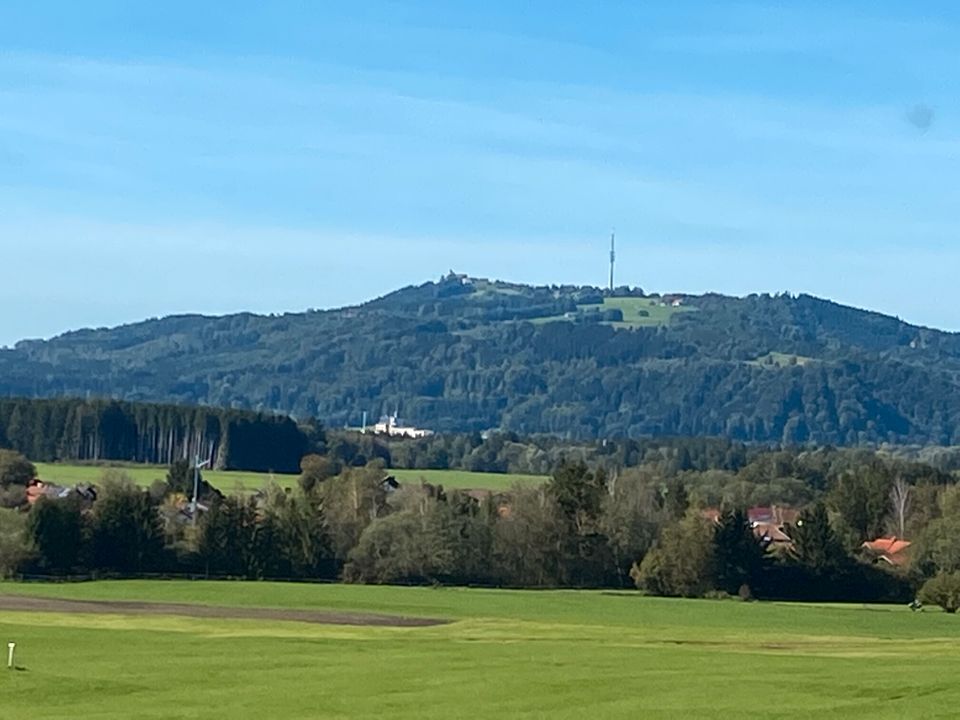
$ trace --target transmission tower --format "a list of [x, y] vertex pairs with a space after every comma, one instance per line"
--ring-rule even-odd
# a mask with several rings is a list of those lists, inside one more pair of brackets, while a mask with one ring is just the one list
[[610, 238], [610, 253], [609, 257], [610, 261], [609, 288], [611, 292], [614, 290], [614, 281], [615, 251], [615, 233], [612, 232]]

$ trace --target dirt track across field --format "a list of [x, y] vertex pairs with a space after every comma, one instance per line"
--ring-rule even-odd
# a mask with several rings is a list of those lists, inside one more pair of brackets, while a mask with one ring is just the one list
[[99, 601], [73, 600], [14, 595], [0, 595], [0, 611], [17, 611], [104, 614], [145, 615], [170, 615], [196, 618], [277, 620], [340, 625], [398, 627], [421, 627], [445, 624], [449, 621], [437, 619], [348, 612], [285, 609], [228, 607], [195, 604], [125, 601]]

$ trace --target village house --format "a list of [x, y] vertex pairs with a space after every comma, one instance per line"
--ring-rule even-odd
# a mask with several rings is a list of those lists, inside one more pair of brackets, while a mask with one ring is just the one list
[[32, 506], [42, 498], [55, 499], [65, 497], [69, 492], [68, 488], [51, 483], [47, 483], [37, 478], [35, 479], [27, 486], [26, 491], [27, 502]]
[[910, 556], [908, 550], [912, 544], [911, 542], [894, 536], [881, 537], [871, 541], [864, 542], [861, 546], [864, 551], [873, 558], [875, 562], [884, 562], [895, 567], [902, 567], [909, 563]]
[[27, 503], [32, 506], [42, 498], [46, 498], [54, 500], [66, 498], [76, 494], [82, 499], [89, 502], [95, 501], [97, 495], [95, 486], [84, 484], [79, 484], [74, 487], [68, 487], [46, 482], [36, 477], [25, 489]]
[[[792, 540], [785, 530], [789, 526], [795, 524], [799, 514], [795, 509], [776, 506], [760, 506], [749, 508], [746, 512], [747, 518], [755, 537], [767, 547], [775, 551], [785, 550], [792, 547]], [[719, 524], [722, 513], [718, 508], [708, 508], [701, 511], [701, 516], [713, 524]]]

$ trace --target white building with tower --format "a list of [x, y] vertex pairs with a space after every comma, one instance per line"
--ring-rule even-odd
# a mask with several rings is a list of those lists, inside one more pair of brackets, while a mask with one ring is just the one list
[[374, 426], [373, 430], [375, 434], [381, 434], [396, 437], [421, 438], [432, 435], [433, 431], [412, 426], [406, 426], [399, 423], [396, 414], [382, 417]]

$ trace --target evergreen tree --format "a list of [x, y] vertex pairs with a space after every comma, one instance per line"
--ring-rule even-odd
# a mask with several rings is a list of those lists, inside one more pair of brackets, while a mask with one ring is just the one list
[[126, 573], [146, 572], [159, 569], [163, 558], [164, 538], [162, 522], [159, 513], [148, 492], [136, 486], [126, 476], [109, 480], [102, 489], [94, 506], [92, 516], [92, 554], [95, 567]]
[[820, 502], [801, 514], [795, 526], [791, 527], [789, 533], [793, 542], [791, 555], [800, 564], [820, 572], [827, 572], [840, 566], [846, 558], [844, 551], [831, 526], [825, 504]]
[[31, 508], [28, 518], [27, 527], [28, 535], [37, 554], [37, 562], [41, 570], [57, 573], [69, 572], [77, 567], [80, 561], [83, 537], [83, 518], [79, 502], [74, 498], [59, 500], [42, 498]]
[[738, 510], [723, 512], [713, 534], [713, 570], [715, 587], [732, 594], [739, 592], [741, 586], [745, 585], [749, 588], [755, 588], [760, 581], [764, 563], [764, 547], [756, 537], [744, 511]]
[[208, 574], [220, 574], [253, 578], [260, 577], [267, 563], [264, 556], [273, 549], [272, 538], [258, 538], [256, 499], [230, 496], [214, 502], [209, 511], [204, 514], [198, 540], [198, 551]]

